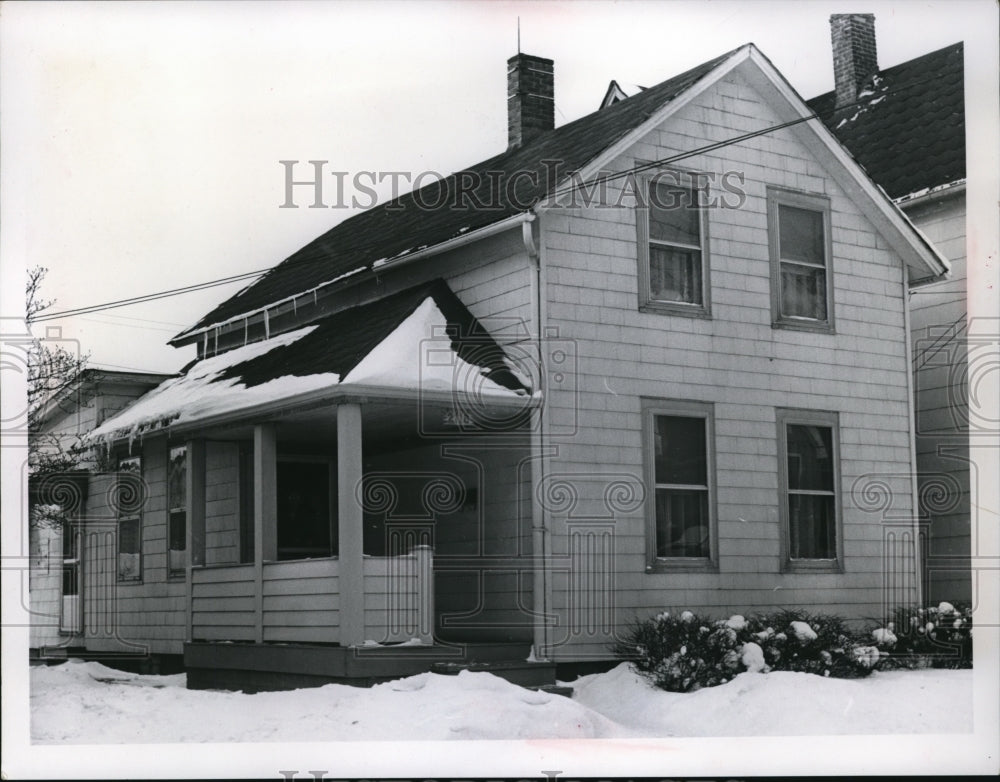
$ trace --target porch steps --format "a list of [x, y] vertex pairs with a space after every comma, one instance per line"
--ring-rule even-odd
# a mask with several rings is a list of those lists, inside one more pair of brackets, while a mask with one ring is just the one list
[[543, 689], [555, 685], [555, 663], [516, 661], [505, 661], [479, 662], [437, 662], [431, 667], [432, 672], [447, 675], [457, 675], [462, 671], [485, 672], [490, 673], [520, 686], [537, 689]]

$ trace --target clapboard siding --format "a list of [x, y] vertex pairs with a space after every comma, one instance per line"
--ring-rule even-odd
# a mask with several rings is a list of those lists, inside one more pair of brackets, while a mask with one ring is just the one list
[[914, 347], [917, 464], [922, 513], [929, 519], [927, 550], [927, 591], [930, 601], [972, 601], [972, 585], [968, 567], [962, 569], [972, 550], [972, 515], [967, 388], [963, 381], [969, 369], [965, 327], [967, 278], [965, 213], [965, 194], [961, 193], [907, 209], [908, 215], [952, 264], [952, 279], [916, 290], [911, 299], [911, 325]]
[[185, 586], [183, 579], [167, 579], [167, 558], [166, 466], [168, 445], [165, 437], [150, 437], [133, 445], [132, 454], [141, 455], [144, 491], [142, 509], [142, 582], [117, 583], [117, 525], [113, 508], [109, 506], [108, 495], [114, 476], [109, 474], [95, 474], [90, 477], [84, 539], [84, 601], [85, 645], [91, 651], [147, 651], [153, 653], [180, 654], [186, 633], [186, 611]]
[[263, 564], [263, 628], [265, 641], [303, 642], [336, 642], [339, 638], [339, 608], [340, 602], [337, 573], [338, 563], [336, 559], [323, 558], [314, 560], [268, 563]]
[[206, 502], [205, 535], [205, 564], [210, 565], [238, 562], [240, 558], [239, 545], [239, 448], [236, 443], [210, 442], [206, 444], [206, 471], [205, 482]]
[[28, 588], [30, 592], [31, 621], [30, 630], [30, 648], [37, 649], [44, 646], [58, 645], [68, 640], [59, 635], [62, 595], [62, 531], [58, 528], [40, 525], [31, 528], [30, 558], [28, 576]]
[[196, 640], [254, 640], [256, 633], [256, 611], [254, 565], [216, 568], [208, 567], [192, 569], [192, 638]]
[[[796, 605], [809, 608], [841, 606], [849, 617], [880, 614], [882, 516], [854, 505], [851, 486], [873, 473], [893, 475], [893, 511], [910, 514], [907, 374], [902, 264], [864, 215], [789, 128], [683, 161], [683, 169], [714, 173], [743, 172], [746, 200], [737, 208], [708, 210], [711, 319], [639, 312], [635, 214], [632, 208], [552, 209], [541, 216], [547, 322], [576, 347], [576, 394], [555, 383], [549, 387], [546, 414], [550, 429], [575, 428], [574, 434], [552, 439], [559, 452], [549, 460], [548, 472], [568, 475], [578, 495], [572, 512], [550, 512], [553, 554], [572, 562], [572, 571], [556, 570], [552, 577], [553, 602], [565, 625], [556, 634], [558, 660], [607, 655], [607, 641], [633, 617], [669, 606], [720, 613]], [[709, 402], [714, 404], [719, 573], [646, 573], [645, 510], [612, 511], [607, 534], [583, 541], [580, 520], [608, 518], [606, 473], [621, 473], [643, 483], [641, 397]], [[839, 418], [844, 574], [780, 574], [776, 407], [837, 411]], [[814, 333], [772, 328], [766, 188], [770, 185], [824, 194], [830, 199], [833, 248], [832, 277], [836, 334]], [[621, 155], [609, 169], [618, 170], [733, 137], [780, 121], [749, 84], [733, 73]]]

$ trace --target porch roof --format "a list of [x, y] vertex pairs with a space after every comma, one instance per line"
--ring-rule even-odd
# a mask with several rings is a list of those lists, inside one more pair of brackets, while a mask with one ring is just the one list
[[287, 406], [355, 393], [373, 394], [382, 390], [393, 396], [472, 394], [498, 401], [522, 401], [531, 392], [530, 383], [516, 368], [499, 345], [440, 278], [334, 314], [308, 326], [193, 362], [178, 377], [169, 379], [93, 431], [90, 438], [107, 443], [185, 424], [238, 418], [276, 406]]

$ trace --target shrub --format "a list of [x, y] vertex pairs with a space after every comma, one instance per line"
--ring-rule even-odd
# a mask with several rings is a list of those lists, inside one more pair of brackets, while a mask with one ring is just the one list
[[615, 644], [614, 652], [618, 657], [631, 660], [636, 670], [656, 686], [669, 691], [682, 692], [723, 683], [745, 670], [764, 672], [771, 670], [797, 671], [844, 677], [868, 675], [877, 663], [881, 653], [873, 646], [864, 644], [839, 617], [791, 611], [715, 620], [686, 611], [675, 616], [666, 611], [651, 619], [634, 623], [623, 640]]
[[884, 657], [883, 663], [884, 667], [905, 669], [926, 667], [955, 669], [972, 667], [972, 637], [973, 619], [971, 607], [943, 602], [936, 607], [922, 608], [918, 607], [898, 608], [893, 612], [891, 621], [873, 631], [872, 639]]

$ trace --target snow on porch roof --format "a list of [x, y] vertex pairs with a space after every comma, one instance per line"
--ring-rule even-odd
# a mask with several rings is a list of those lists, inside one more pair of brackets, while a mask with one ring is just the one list
[[[503, 350], [440, 278], [332, 315], [312, 325], [191, 363], [179, 377], [169, 379], [90, 433], [93, 440], [105, 442], [134, 437], [182, 424], [193, 424], [210, 418], [229, 417], [271, 404], [294, 403], [303, 398], [350, 387], [417, 391], [470, 392], [480, 396], [516, 398], [531, 393], [527, 381], [516, 371]], [[441, 355], [446, 343], [451, 354]], [[433, 351], [433, 361], [425, 359]]]

